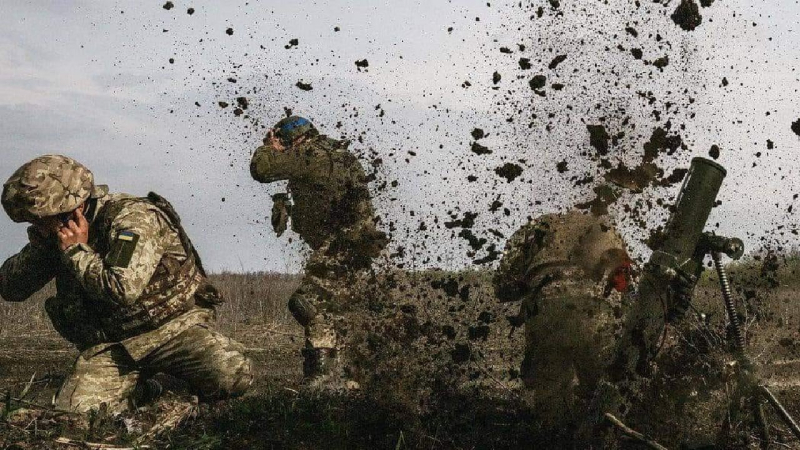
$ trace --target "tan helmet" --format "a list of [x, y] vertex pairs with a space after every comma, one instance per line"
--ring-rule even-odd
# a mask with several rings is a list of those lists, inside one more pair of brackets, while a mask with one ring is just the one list
[[89, 198], [95, 190], [93, 174], [84, 166], [71, 158], [60, 155], [45, 155], [36, 158], [20, 167], [3, 186], [2, 205], [13, 222], [31, 222], [37, 219], [73, 211]]

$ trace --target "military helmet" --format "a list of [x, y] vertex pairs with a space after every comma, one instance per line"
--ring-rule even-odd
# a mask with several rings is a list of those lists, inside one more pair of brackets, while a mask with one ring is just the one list
[[276, 123], [273, 128], [277, 130], [274, 135], [279, 138], [282, 144], [287, 145], [291, 144], [295, 139], [308, 134], [317, 134], [317, 131], [313, 124], [308, 120], [302, 117], [296, 116], [291, 116], [283, 119]]
[[73, 159], [62, 155], [45, 155], [36, 158], [20, 167], [3, 186], [2, 205], [5, 211], [14, 222], [31, 222], [37, 219], [73, 211], [88, 199], [95, 190], [93, 175], [90, 170]]

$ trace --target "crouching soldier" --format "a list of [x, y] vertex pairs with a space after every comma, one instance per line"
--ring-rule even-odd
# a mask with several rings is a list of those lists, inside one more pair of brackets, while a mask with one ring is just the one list
[[289, 193], [273, 195], [272, 225], [279, 237], [284, 232], [290, 217], [292, 229], [309, 245], [313, 252], [305, 265], [305, 276], [289, 301], [289, 310], [305, 330], [304, 375], [310, 381], [324, 379], [336, 361], [342, 346], [342, 313], [354, 299], [356, 281], [368, 271], [374, 258], [378, 256], [387, 244], [387, 236], [376, 228], [376, 220], [367, 184], [368, 179], [356, 156], [348, 151], [349, 141], [339, 141], [320, 134], [308, 120], [293, 115], [280, 121], [270, 130], [262, 146], [255, 151], [250, 166], [252, 178], [265, 184], [287, 179]]
[[221, 303], [221, 296], [207, 280], [200, 258], [182, 227], [178, 215], [166, 200], [154, 193], [143, 199], [124, 194], [109, 194], [107, 186], [95, 185], [92, 173], [73, 159], [57, 155], [46, 155], [32, 160], [17, 170], [3, 186], [2, 206], [13, 221], [31, 223], [28, 229], [29, 243], [17, 254], [7, 259], [0, 269], [0, 296], [7, 301], [24, 301], [55, 277], [57, 295], [47, 300], [45, 306], [56, 330], [82, 352], [55, 398], [55, 407], [65, 410], [86, 412], [104, 403], [110, 412], [120, 412], [161, 392], [160, 386], [150, 377], [157, 373], [165, 373], [184, 380], [201, 399], [218, 399], [243, 393], [252, 383], [251, 361], [242, 354], [242, 346], [213, 330], [214, 305]]
[[520, 315], [513, 320], [515, 326], [525, 325], [525, 353], [520, 372], [526, 386], [534, 391], [535, 408], [546, 425], [554, 426], [571, 422], [577, 402], [589, 399], [603, 375], [614, 348], [615, 336], [622, 321], [625, 299], [631, 280], [631, 261], [622, 239], [611, 224], [599, 217], [574, 211], [563, 214], [550, 214], [539, 217], [515, 232], [506, 244], [505, 252], [494, 278], [495, 291], [500, 301], [522, 301]]

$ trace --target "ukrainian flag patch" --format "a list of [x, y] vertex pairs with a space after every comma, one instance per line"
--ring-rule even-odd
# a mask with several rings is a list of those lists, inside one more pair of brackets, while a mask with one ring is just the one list
[[121, 231], [117, 236], [106, 257], [106, 263], [112, 267], [128, 267], [139, 240], [139, 235], [130, 231]]
[[134, 233], [128, 231], [124, 231], [119, 233], [118, 239], [124, 241], [133, 241], [135, 237], [137, 237], [138, 236]]

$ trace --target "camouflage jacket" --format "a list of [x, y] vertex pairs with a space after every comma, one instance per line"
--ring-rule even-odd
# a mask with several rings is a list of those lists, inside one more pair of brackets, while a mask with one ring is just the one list
[[[24, 301], [55, 277], [57, 296], [75, 304], [88, 313], [91, 323], [81, 325], [96, 328], [101, 336], [96, 343], [124, 341], [131, 353], [142, 354], [180, 331], [162, 326], [192, 310], [195, 292], [203, 283], [203, 277], [193, 255], [183, 247], [180, 232], [165, 213], [151, 202], [124, 194], [111, 194], [99, 198], [91, 216], [88, 245], [76, 244], [61, 252], [54, 241], [40, 245], [30, 243], [0, 266], [0, 296], [9, 301]], [[209, 319], [203, 317], [187, 322], [186, 326]], [[161, 328], [170, 329], [165, 333], [156, 333]], [[146, 339], [136, 339], [146, 334]]]
[[255, 151], [250, 165], [251, 174], [255, 180], [265, 183], [286, 180], [294, 203], [291, 210], [292, 229], [304, 239], [312, 249], [316, 250], [338, 235], [352, 242], [379, 240], [378, 247], [385, 247], [385, 235], [376, 229], [374, 213], [367, 184], [368, 179], [357, 157], [347, 150], [348, 142], [337, 141], [326, 136], [317, 136], [296, 146], [280, 152], [267, 144], [260, 147]]
[[[613, 227], [605, 220], [590, 214], [573, 211], [563, 214], [550, 214], [544, 215], [523, 226], [513, 234], [506, 244], [505, 251], [493, 280], [497, 296], [502, 301], [514, 301], [536, 292], [555, 279], [566, 276], [583, 278], [590, 286], [602, 283], [616, 283], [617, 290], [627, 288], [630, 272], [619, 273], [630, 268], [630, 261], [622, 239]], [[601, 286], [601, 292], [606, 286]]]

